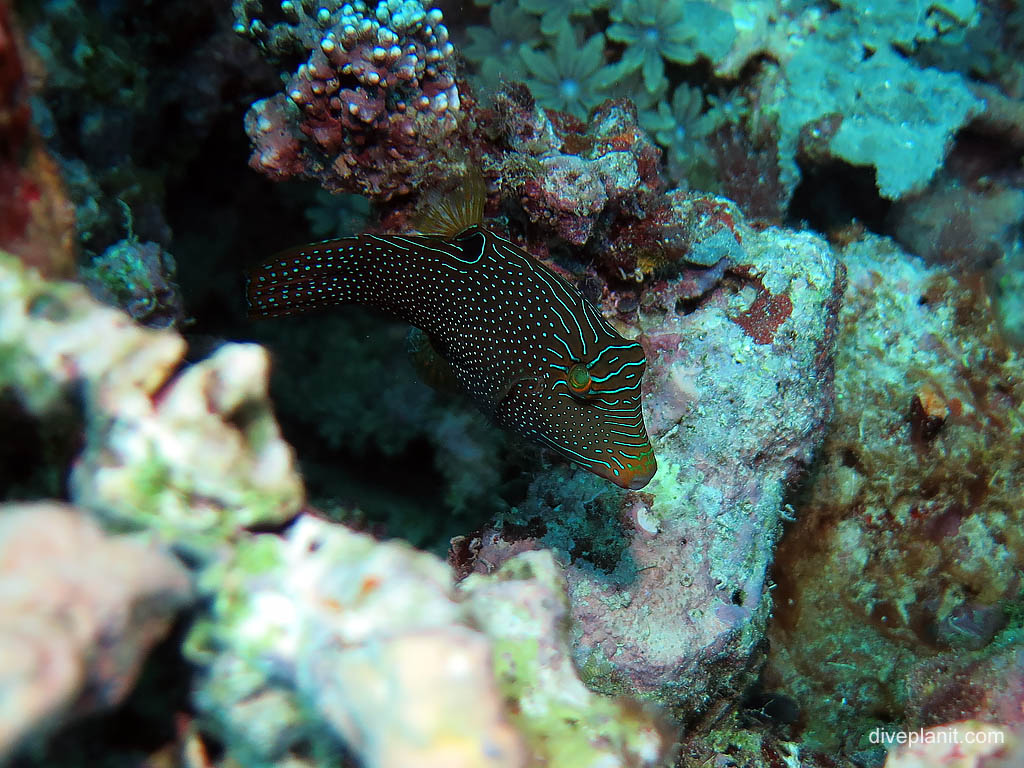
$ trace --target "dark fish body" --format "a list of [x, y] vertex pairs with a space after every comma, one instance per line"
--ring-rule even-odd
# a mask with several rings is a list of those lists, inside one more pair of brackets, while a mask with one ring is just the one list
[[641, 488], [651, 479], [657, 467], [641, 414], [640, 385], [646, 362], [642, 347], [617, 333], [579, 291], [516, 245], [474, 224], [452, 238], [423, 235], [364, 235], [319, 243], [286, 251], [250, 273], [248, 299], [252, 317], [291, 315], [347, 303], [365, 304], [387, 312], [423, 330], [434, 349], [447, 361], [460, 387], [500, 426], [551, 449], [624, 488]]

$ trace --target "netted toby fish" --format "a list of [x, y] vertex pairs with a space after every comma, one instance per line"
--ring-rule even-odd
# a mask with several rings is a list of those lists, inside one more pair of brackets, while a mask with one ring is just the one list
[[250, 316], [258, 318], [298, 314], [346, 303], [365, 304], [389, 313], [423, 330], [440, 363], [457, 384], [497, 425], [542, 445], [623, 488], [640, 489], [648, 483], [658, 468], [642, 416], [640, 386], [646, 363], [642, 346], [619, 335], [577, 289], [516, 245], [481, 227], [485, 191], [481, 179], [467, 181], [457, 195], [435, 201], [426, 211], [418, 229], [431, 234], [348, 237], [290, 249], [250, 271], [247, 292]]

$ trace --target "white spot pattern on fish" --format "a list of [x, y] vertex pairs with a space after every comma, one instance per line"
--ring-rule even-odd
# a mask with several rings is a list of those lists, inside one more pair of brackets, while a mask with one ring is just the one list
[[475, 224], [452, 238], [421, 235], [364, 235], [319, 243], [286, 251], [250, 273], [248, 299], [252, 317], [291, 315], [347, 303], [360, 303], [386, 311], [426, 332], [432, 345], [449, 363], [461, 388], [500, 426], [547, 447], [623, 488], [645, 487], [656, 471], [656, 462], [642, 417], [640, 386], [646, 363], [642, 346], [619, 335], [577, 289], [511, 242]]

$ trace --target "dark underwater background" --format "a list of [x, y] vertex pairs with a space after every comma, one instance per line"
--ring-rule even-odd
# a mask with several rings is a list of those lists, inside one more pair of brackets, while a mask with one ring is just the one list
[[[467, 2], [260, 0], [0, 0], [0, 765], [221, 766], [683, 766], [697, 768], [1024, 766], [1024, 7], [1016, 0], [512, 0]], [[660, 471], [645, 489], [621, 490], [551, 451], [500, 430], [462, 394], [430, 387], [404, 323], [362, 306], [257, 321], [247, 317], [245, 273], [283, 249], [328, 238], [409, 231], [437, 191], [454, 196], [474, 172], [488, 187], [483, 225], [547, 264], [647, 352], [643, 412]]]

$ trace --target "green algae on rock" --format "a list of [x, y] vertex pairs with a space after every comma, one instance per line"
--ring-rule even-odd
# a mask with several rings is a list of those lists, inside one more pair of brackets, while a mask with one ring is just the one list
[[[201, 583], [212, 599], [213, 612], [196, 626], [187, 644], [187, 654], [203, 668], [195, 699], [205, 724], [224, 741], [230, 755], [250, 766], [281, 764], [322, 765], [341, 741], [369, 768], [400, 765], [495, 768], [548, 764], [563, 766], [657, 766], [668, 745], [655, 720], [640, 708], [587, 691], [576, 675], [567, 650], [564, 584], [549, 553], [534, 553], [489, 577], [478, 577], [456, 591], [448, 565], [401, 542], [380, 543], [338, 525], [303, 516], [283, 538], [267, 533], [243, 540], [232, 556], [208, 566]], [[314, 757], [298, 757], [307, 748]]]
[[246, 526], [281, 523], [295, 514], [303, 502], [303, 488], [289, 447], [281, 438], [267, 398], [268, 355], [256, 345], [226, 344], [210, 358], [176, 372], [185, 355], [185, 342], [175, 331], [139, 328], [126, 314], [97, 303], [80, 284], [48, 282], [14, 258], [0, 253], [0, 387], [36, 419], [67, 418], [68, 402], [80, 397], [86, 445], [74, 465], [71, 480], [71, 498], [117, 529], [146, 529], [197, 553], [218, 546]]
[[505, 700], [516, 702], [511, 719], [524, 736], [535, 757], [543, 756], [547, 764], [568, 768], [592, 766], [604, 755], [608, 765], [656, 765], [672, 736], [672, 729], [649, 709], [623, 698], [612, 698], [596, 693], [585, 685], [575, 667], [565, 627], [571, 615], [564, 573], [549, 550], [524, 552], [506, 562], [491, 575], [475, 574], [459, 583], [458, 593], [465, 596], [465, 607], [475, 626], [479, 626], [493, 642], [495, 675]]

